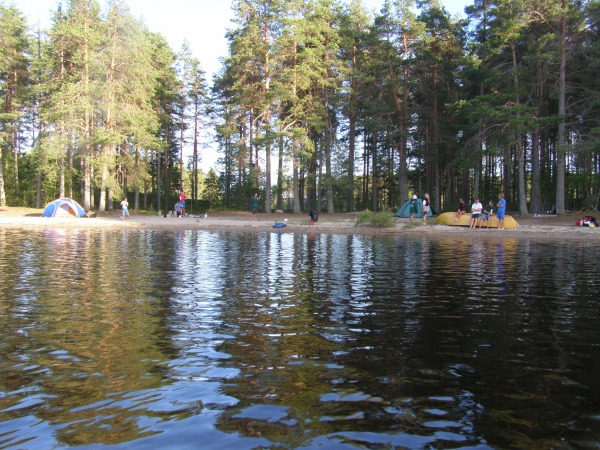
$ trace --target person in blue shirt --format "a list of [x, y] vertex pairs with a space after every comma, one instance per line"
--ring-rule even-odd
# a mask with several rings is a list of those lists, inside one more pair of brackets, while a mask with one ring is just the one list
[[506, 209], [506, 201], [504, 197], [504, 194], [500, 193], [498, 197], [499, 198], [498, 202], [496, 206], [497, 207], [498, 229], [504, 229], [504, 221]]

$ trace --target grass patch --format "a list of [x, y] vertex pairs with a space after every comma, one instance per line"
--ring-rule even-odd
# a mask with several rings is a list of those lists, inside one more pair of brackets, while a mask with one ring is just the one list
[[390, 211], [375, 212], [367, 211], [363, 211], [358, 214], [355, 224], [355, 227], [365, 227], [388, 228], [392, 228], [394, 225], [394, 214]]
[[428, 225], [419, 220], [415, 220], [412, 222], [407, 222], [404, 226], [404, 230], [409, 230], [417, 228], [423, 226], [424, 226]]

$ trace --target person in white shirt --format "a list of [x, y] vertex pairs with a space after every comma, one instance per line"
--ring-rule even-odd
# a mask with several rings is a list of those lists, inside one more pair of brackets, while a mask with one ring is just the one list
[[429, 212], [430, 208], [430, 198], [428, 193], [425, 193], [422, 205], [423, 218], [423, 222], [426, 222], [426, 218]]
[[121, 220], [125, 220], [126, 217], [129, 217], [128, 207], [128, 203], [127, 198], [124, 198], [121, 203], [122, 211], [122, 213]]
[[475, 198], [475, 200], [471, 207], [471, 216], [470, 229], [475, 229], [478, 221], [480, 217], [483, 207], [479, 200], [479, 198]]

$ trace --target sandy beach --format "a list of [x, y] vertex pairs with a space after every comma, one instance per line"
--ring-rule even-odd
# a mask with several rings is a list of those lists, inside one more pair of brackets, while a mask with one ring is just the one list
[[[519, 224], [519, 228], [502, 230], [492, 229], [471, 230], [467, 227], [435, 225], [432, 218], [425, 225], [416, 220], [411, 224], [408, 219], [395, 218], [393, 228], [356, 227], [355, 223], [358, 213], [340, 213], [334, 214], [320, 213], [318, 222], [311, 225], [309, 215], [299, 214], [258, 214], [257, 220], [253, 221], [250, 212], [209, 212], [207, 216], [167, 217], [132, 211], [130, 217], [121, 221], [120, 211], [98, 213], [94, 218], [42, 218], [40, 209], [4, 207], [0, 209], [0, 228], [10, 228], [45, 229], [49, 228], [130, 229], [179, 230], [185, 229], [224, 230], [251, 232], [277, 232], [326, 233], [400, 235], [412, 236], [425, 234], [431, 236], [446, 236], [450, 234], [462, 237], [530, 237], [556, 239], [600, 239], [600, 228], [579, 227], [575, 225], [578, 218], [594, 213], [575, 213], [559, 216], [531, 216], [523, 217], [513, 216]], [[283, 222], [288, 226], [278, 229], [272, 227], [277, 222]]]

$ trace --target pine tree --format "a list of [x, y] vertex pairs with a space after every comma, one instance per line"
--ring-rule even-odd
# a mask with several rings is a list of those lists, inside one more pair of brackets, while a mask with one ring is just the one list
[[97, 156], [97, 141], [93, 131], [98, 97], [101, 91], [99, 57], [99, 45], [102, 41], [103, 31], [99, 5], [95, 0], [70, 0], [65, 13], [58, 9], [50, 33], [53, 40], [59, 44], [54, 47], [55, 55], [51, 69], [55, 73], [54, 82], [50, 88], [52, 92], [47, 101], [43, 118], [49, 122], [59, 124], [58, 128], [51, 131], [47, 137], [51, 146], [57, 147], [74, 142], [81, 162], [83, 208], [89, 211], [93, 206], [93, 183], [94, 163]]
[[29, 84], [28, 75], [29, 62], [27, 53], [29, 45], [29, 40], [27, 36], [28, 28], [24, 16], [13, 6], [5, 6], [0, 3], [0, 153], [0, 206], [6, 206], [5, 178], [4, 167], [9, 167], [3, 160], [8, 154], [12, 152], [12, 179], [10, 183], [15, 206], [21, 204], [19, 188], [20, 183], [19, 174], [20, 133], [23, 125], [23, 116], [25, 112], [25, 107], [24, 103]]

